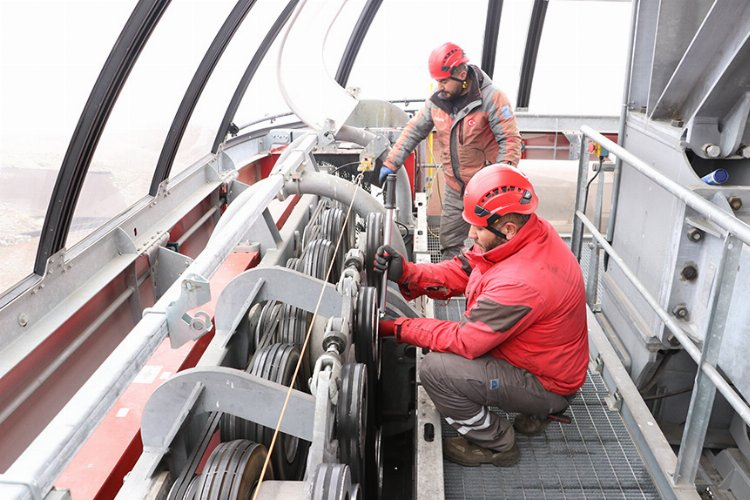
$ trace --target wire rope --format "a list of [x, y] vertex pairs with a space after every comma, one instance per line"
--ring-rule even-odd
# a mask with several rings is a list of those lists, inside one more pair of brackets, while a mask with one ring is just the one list
[[[257, 500], [258, 495], [268, 467], [271, 457], [292, 392], [293, 388], [293, 382], [288, 389], [286, 395], [274, 432], [253, 497], [253, 500]], [[297, 379], [308, 345], [312, 330], [315, 324], [315, 319], [317, 315], [321, 304], [325, 289], [325, 284], [321, 289], [316, 306], [301, 349], [300, 356], [291, 379], [293, 381]], [[344, 228], [348, 222], [351, 215], [353, 205], [356, 199], [359, 190], [356, 188], [348, 208], [344, 222]], [[336, 260], [332, 259], [327, 271], [326, 275], [323, 281], [327, 282]], [[345, 231], [341, 231], [337, 240], [334, 253], [338, 251], [340, 245]], [[362, 180], [363, 175], [359, 174], [354, 183], [358, 188]]]

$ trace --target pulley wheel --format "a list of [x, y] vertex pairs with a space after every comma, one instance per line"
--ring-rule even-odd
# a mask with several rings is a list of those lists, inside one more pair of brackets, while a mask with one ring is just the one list
[[[254, 356], [252, 366], [248, 369], [249, 373], [270, 381], [289, 387], [292, 383], [292, 377], [300, 357], [300, 351], [298, 347], [286, 344], [274, 344], [258, 350]], [[287, 434], [280, 433], [277, 437], [274, 449], [271, 454], [271, 460], [277, 478], [283, 480], [297, 480], [302, 478], [309, 443]], [[269, 447], [275, 430], [226, 413], [222, 418], [220, 428], [222, 441], [234, 439], [246, 439], [263, 444], [265, 447]], [[306, 390], [305, 374], [301, 372], [293, 383], [296, 390]]]
[[370, 286], [376, 287], [379, 291], [382, 284], [382, 273], [375, 272], [373, 265], [378, 248], [384, 244], [383, 223], [383, 214], [378, 212], [368, 214], [366, 221], [365, 267], [366, 271], [367, 283]]
[[[375, 462], [375, 473], [376, 481], [370, 484], [371, 488], [369, 491], [370, 495], [370, 498], [375, 498], [380, 499], [382, 494], [383, 482], [383, 461], [382, 438], [382, 428], [379, 427], [373, 434], [374, 438], [372, 460]], [[376, 489], [372, 491], [373, 485]]]
[[286, 267], [293, 270], [298, 270], [300, 259], [295, 257], [292, 257], [287, 260], [286, 264], [285, 268]]
[[360, 289], [357, 298], [354, 322], [354, 339], [356, 360], [367, 365], [371, 384], [377, 383], [380, 373], [380, 342], [377, 334], [378, 318], [379, 311], [377, 303], [378, 299], [377, 289], [367, 286]]
[[[198, 500], [223, 500], [246, 499], [250, 498], [259, 480], [266, 454], [265, 446], [246, 440], [237, 440], [219, 444], [213, 451], [209, 457], [198, 482], [194, 498]], [[273, 479], [273, 472], [271, 468], [266, 470], [265, 479]]]
[[[263, 305], [258, 303], [251, 306], [247, 313], [240, 322], [237, 328], [237, 336], [241, 338], [243, 342], [247, 342], [247, 352], [250, 357], [256, 348], [256, 332]], [[244, 362], [239, 360], [237, 362], [242, 364], [242, 366], [246, 366], [249, 360], [245, 359]]]
[[277, 342], [280, 336], [279, 331], [279, 327], [283, 310], [284, 304], [277, 301], [268, 301], [263, 305], [256, 329], [255, 334], [255, 342], [256, 350]]
[[201, 477], [196, 475], [191, 478], [190, 481], [177, 479], [173, 484], [167, 496], [167, 500], [194, 500], [196, 496], [197, 487]]
[[321, 237], [322, 229], [320, 225], [316, 222], [314, 223], [311, 221], [306, 227], [303, 233], [302, 242], [302, 246], [305, 250], [309, 244], [313, 241]]
[[339, 446], [339, 457], [341, 461], [349, 465], [353, 483], [365, 484], [366, 480], [365, 460], [367, 453], [366, 449], [368, 428], [368, 390], [366, 366], [361, 364], [347, 364], [342, 367], [341, 378], [341, 389], [336, 410], [337, 434]]
[[349, 500], [351, 496], [352, 485], [350, 471], [348, 466], [344, 464], [339, 464], [323, 463], [318, 466], [315, 473], [311, 494], [311, 500]]
[[[334, 249], [333, 245], [330, 241], [323, 239], [319, 239], [313, 241], [306, 247], [302, 257], [303, 263], [303, 273], [321, 280], [325, 280], [329, 268], [334, 257], [333, 253]], [[337, 283], [339, 272], [334, 265], [328, 281], [332, 283]]]

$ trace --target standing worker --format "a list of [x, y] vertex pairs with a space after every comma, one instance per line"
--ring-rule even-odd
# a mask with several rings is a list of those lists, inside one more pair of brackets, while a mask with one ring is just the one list
[[468, 59], [461, 48], [452, 43], [446, 43], [432, 51], [429, 60], [429, 72], [438, 84], [438, 90], [426, 100], [424, 106], [406, 125], [380, 170], [379, 177], [381, 184], [387, 175], [396, 171], [416, 147], [435, 127], [435, 157], [442, 165], [445, 178], [445, 191], [442, 195], [442, 214], [440, 228], [440, 240], [441, 256], [445, 261], [460, 253], [468, 234], [468, 226], [461, 217], [462, 195], [466, 184], [477, 172], [488, 164], [501, 163], [517, 166], [521, 153], [521, 139], [512, 108], [505, 94], [493, 86], [489, 76], [476, 66], [468, 64]]
[[[476, 242], [471, 249], [451, 260], [435, 264], [416, 264], [408, 262], [389, 246], [379, 247], [373, 266], [398, 284], [407, 301], [424, 294], [439, 300], [466, 293], [466, 310], [460, 322], [426, 318], [385, 320], [380, 321], [380, 336], [395, 335], [396, 340], [432, 350], [423, 360], [420, 369], [420, 380], [442, 416], [461, 436], [444, 440], [444, 454], [447, 459], [465, 466], [488, 464], [510, 466], [519, 460], [520, 453], [515, 443], [515, 432], [531, 435], [544, 432], [549, 416], [564, 411], [585, 380], [588, 362], [588, 347], [585, 292], [581, 271], [574, 256], [550, 224], [534, 213], [538, 203], [533, 187], [520, 171], [505, 165], [491, 165], [479, 171], [467, 184], [464, 197], [463, 217], [470, 226], [469, 236]], [[496, 406], [506, 411], [520, 413], [513, 423], [488, 410], [488, 406]]]

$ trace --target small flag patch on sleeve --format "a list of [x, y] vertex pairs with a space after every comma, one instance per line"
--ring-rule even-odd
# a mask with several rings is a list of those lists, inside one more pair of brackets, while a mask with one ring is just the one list
[[509, 106], [506, 105], [502, 107], [501, 111], [501, 115], [502, 115], [504, 119], [509, 119], [514, 115], [509, 107]]

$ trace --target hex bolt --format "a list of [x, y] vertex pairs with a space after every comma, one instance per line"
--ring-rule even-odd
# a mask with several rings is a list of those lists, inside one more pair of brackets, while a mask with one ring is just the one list
[[681, 119], [672, 119], [670, 123], [672, 127], [679, 127], [679, 128], [683, 127], [684, 123], [685, 122]]
[[710, 144], [705, 144], [702, 148], [704, 153], [710, 158], [718, 158], [721, 152], [720, 146], [713, 144], [708, 143]]
[[739, 148], [738, 152], [742, 157], [746, 159], [750, 159], [750, 146], [747, 146], [743, 145]]
[[693, 265], [686, 265], [681, 272], [681, 277], [685, 280], [689, 281], [693, 281], [697, 278], [698, 274], [697, 268]]
[[20, 313], [17, 319], [19, 326], [23, 327], [27, 327], [29, 319], [28, 314], [24, 313]]
[[731, 196], [727, 199], [729, 204], [733, 211], [741, 210], [742, 206], [742, 200], [740, 197], [736, 196]]
[[689, 319], [689, 312], [687, 307], [686, 304], [679, 304], [674, 307], [672, 311], [673, 315], [680, 319], [687, 320]]
[[697, 242], [701, 241], [703, 238], [703, 233], [704, 232], [697, 228], [692, 227], [694, 228], [690, 228], [687, 232], [687, 236], [690, 241]]

